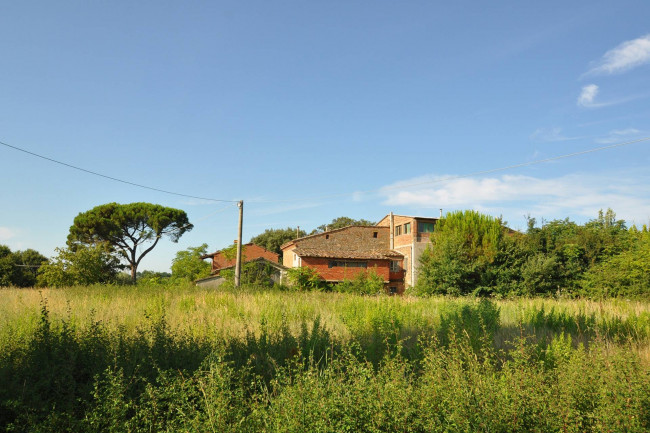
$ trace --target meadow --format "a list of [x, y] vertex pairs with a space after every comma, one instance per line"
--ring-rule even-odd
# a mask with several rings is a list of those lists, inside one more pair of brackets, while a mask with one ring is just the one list
[[544, 298], [492, 300], [470, 298], [362, 296], [342, 293], [266, 291], [249, 288], [236, 291], [217, 291], [186, 286], [173, 288], [97, 286], [56, 289], [0, 289], [0, 428], [9, 431], [255, 431], [282, 432], [327, 431], [447, 431], [650, 431], [650, 303], [618, 299], [595, 301]]

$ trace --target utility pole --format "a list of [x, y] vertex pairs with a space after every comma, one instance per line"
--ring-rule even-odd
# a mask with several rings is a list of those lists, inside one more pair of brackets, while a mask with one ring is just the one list
[[235, 286], [240, 287], [241, 266], [242, 240], [243, 211], [243, 200], [238, 201], [239, 215], [238, 233], [237, 248], [236, 257], [235, 272]]

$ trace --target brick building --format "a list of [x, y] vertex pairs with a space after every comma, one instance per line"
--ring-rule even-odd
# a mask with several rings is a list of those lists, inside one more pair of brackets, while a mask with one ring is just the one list
[[389, 248], [402, 254], [404, 258], [404, 263], [405, 275], [404, 282], [406, 286], [413, 286], [417, 280], [418, 267], [420, 258], [426, 247], [429, 242], [429, 236], [434, 231], [435, 225], [439, 218], [419, 217], [396, 215], [391, 213], [380, 220], [377, 224], [378, 227], [388, 227], [391, 234], [389, 242]]
[[[242, 245], [242, 262], [248, 262], [262, 258], [277, 264], [279, 263], [279, 255], [262, 247], [256, 245], [252, 243]], [[205, 259], [210, 258], [212, 261], [211, 275], [219, 275], [220, 270], [232, 267], [234, 266], [236, 261], [235, 257], [229, 259], [222, 249], [221, 250], [214, 253], [204, 255], [200, 258]]]
[[358, 273], [364, 270], [372, 270], [383, 279], [387, 289], [392, 293], [403, 293], [406, 287], [414, 285], [417, 278], [417, 268], [419, 259], [429, 240], [429, 235], [433, 232], [437, 218], [416, 217], [397, 215], [391, 213], [378, 222], [375, 226], [350, 226], [296, 239], [282, 245], [284, 267], [309, 267], [317, 271], [321, 278], [327, 282], [334, 283], [353, 278]]
[[366, 226], [349, 226], [344, 228], [329, 231], [296, 239], [286, 243], [282, 246], [283, 254], [283, 264], [288, 267], [309, 267], [317, 271], [322, 279], [330, 283], [335, 283], [354, 278], [360, 271], [372, 270], [383, 279], [387, 289], [394, 293], [402, 293], [404, 289], [404, 272], [402, 268], [403, 257], [401, 253], [389, 249], [390, 232], [388, 227]]

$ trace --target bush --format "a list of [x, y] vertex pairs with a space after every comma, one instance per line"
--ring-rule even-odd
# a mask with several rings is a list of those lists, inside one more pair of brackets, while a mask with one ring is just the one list
[[313, 290], [322, 290], [326, 288], [326, 284], [321, 278], [319, 274], [314, 269], [307, 267], [298, 267], [296, 268], [289, 268], [287, 271], [287, 275], [288, 285], [294, 290], [300, 291]]
[[365, 270], [360, 272], [352, 279], [346, 279], [332, 287], [334, 291], [344, 293], [352, 293], [364, 295], [376, 295], [382, 293], [385, 285], [383, 279], [373, 270]]

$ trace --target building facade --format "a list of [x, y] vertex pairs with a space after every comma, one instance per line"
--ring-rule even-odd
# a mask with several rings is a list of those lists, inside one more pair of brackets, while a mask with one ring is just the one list
[[405, 275], [404, 282], [407, 287], [415, 285], [417, 279], [418, 267], [420, 258], [429, 243], [430, 234], [434, 232], [437, 222], [440, 218], [405, 216], [391, 213], [380, 220], [377, 224], [378, 227], [387, 227], [390, 233], [389, 248], [403, 255]]
[[403, 254], [389, 249], [390, 239], [390, 231], [388, 227], [368, 226], [349, 226], [344, 228], [328, 231], [296, 239], [286, 243], [282, 246], [283, 256], [283, 264], [288, 267], [308, 267], [315, 270], [323, 280], [329, 283], [338, 283], [347, 279], [352, 279], [361, 272], [372, 271], [382, 278], [387, 291], [394, 293], [403, 293], [405, 288], [404, 283]]

